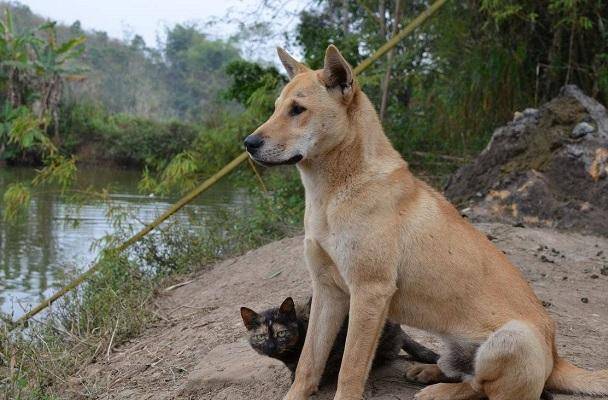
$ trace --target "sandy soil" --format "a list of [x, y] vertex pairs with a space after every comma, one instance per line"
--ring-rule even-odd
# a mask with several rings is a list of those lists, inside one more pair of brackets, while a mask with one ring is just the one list
[[[243, 341], [244, 329], [240, 320], [239, 307], [245, 305], [259, 309], [279, 304], [287, 295], [302, 299], [309, 293], [309, 281], [302, 257], [302, 237], [296, 237], [275, 242], [234, 259], [227, 260], [192, 278], [190, 283], [165, 293], [156, 299], [158, 322], [138, 337], [114, 350], [110, 356], [86, 367], [72, 379], [68, 395], [72, 398], [125, 399], [246, 399], [269, 400], [281, 399], [290, 384], [288, 371], [279, 362], [256, 355]], [[592, 369], [608, 368], [608, 239], [539, 229], [521, 228], [498, 224], [479, 224], [479, 228], [488, 233], [499, 248], [503, 249], [513, 262], [521, 268], [550, 313], [558, 323], [558, 344], [560, 353], [581, 366]], [[404, 355], [393, 364], [371, 374], [365, 399], [412, 399], [419, 386], [403, 379], [405, 368], [411, 361]], [[414, 336], [435, 347], [438, 343], [437, 339], [415, 331]], [[321, 400], [332, 399], [333, 391], [330, 386], [313, 398]], [[588, 397], [558, 395], [556, 399], [584, 399]]]

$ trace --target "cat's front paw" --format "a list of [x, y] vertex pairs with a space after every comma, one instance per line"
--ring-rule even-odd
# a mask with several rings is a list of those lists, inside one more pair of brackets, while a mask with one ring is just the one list
[[442, 372], [436, 364], [416, 364], [406, 369], [406, 375], [407, 379], [424, 384], [428, 384], [441, 382], [447, 379]]

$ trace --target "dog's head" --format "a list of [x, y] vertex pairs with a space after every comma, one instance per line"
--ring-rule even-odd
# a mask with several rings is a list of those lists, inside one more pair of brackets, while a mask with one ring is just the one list
[[253, 160], [266, 166], [288, 164], [294, 164], [302, 160], [309, 159], [329, 151], [343, 141], [348, 132], [349, 108], [358, 89], [354, 77], [353, 70], [334, 45], [330, 45], [326, 51], [323, 69], [314, 71], [297, 61], [282, 49], [278, 48], [278, 54], [291, 80], [283, 89], [275, 104], [275, 110], [272, 116], [253, 133], [245, 139], [245, 146]]

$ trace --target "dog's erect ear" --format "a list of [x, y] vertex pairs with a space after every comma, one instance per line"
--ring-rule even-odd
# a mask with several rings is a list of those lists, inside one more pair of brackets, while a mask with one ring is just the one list
[[290, 297], [289, 297], [284, 300], [279, 309], [279, 313], [286, 315], [293, 320], [297, 319], [294, 302], [292, 298]]
[[327, 88], [332, 89], [337, 88], [341, 89], [343, 95], [347, 96], [352, 93], [353, 87], [353, 72], [351, 67], [334, 45], [329, 45], [326, 51], [324, 63], [323, 76], [323, 80]]
[[256, 313], [256, 312], [246, 307], [241, 307], [240, 312], [241, 310], [241, 315], [246, 328], [249, 330], [255, 329], [255, 328], [259, 327], [260, 323], [260, 315]]
[[307, 71], [308, 69], [306, 66], [296, 60], [283, 49], [281, 47], [277, 47], [277, 52], [280, 59], [285, 68], [290, 80], [294, 78], [293, 77], [300, 73]]

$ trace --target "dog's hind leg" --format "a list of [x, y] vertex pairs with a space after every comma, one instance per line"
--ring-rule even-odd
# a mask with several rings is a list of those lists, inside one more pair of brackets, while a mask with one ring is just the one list
[[511, 321], [495, 332], [479, 347], [475, 357], [474, 376], [466, 378], [466, 381], [459, 384], [438, 384], [430, 386], [420, 391], [416, 396], [416, 400], [458, 400], [488, 398], [492, 400], [537, 400], [541, 397], [546, 379], [552, 368], [552, 360], [551, 353], [544, 343], [530, 326], [523, 322], [517, 321]]
[[553, 360], [551, 351], [535, 330], [529, 325], [520, 321], [511, 321], [491, 335], [479, 348], [475, 361], [475, 375], [471, 383], [474, 388], [484, 393], [491, 400], [538, 400], [543, 392], [544, 386], [553, 366]]

